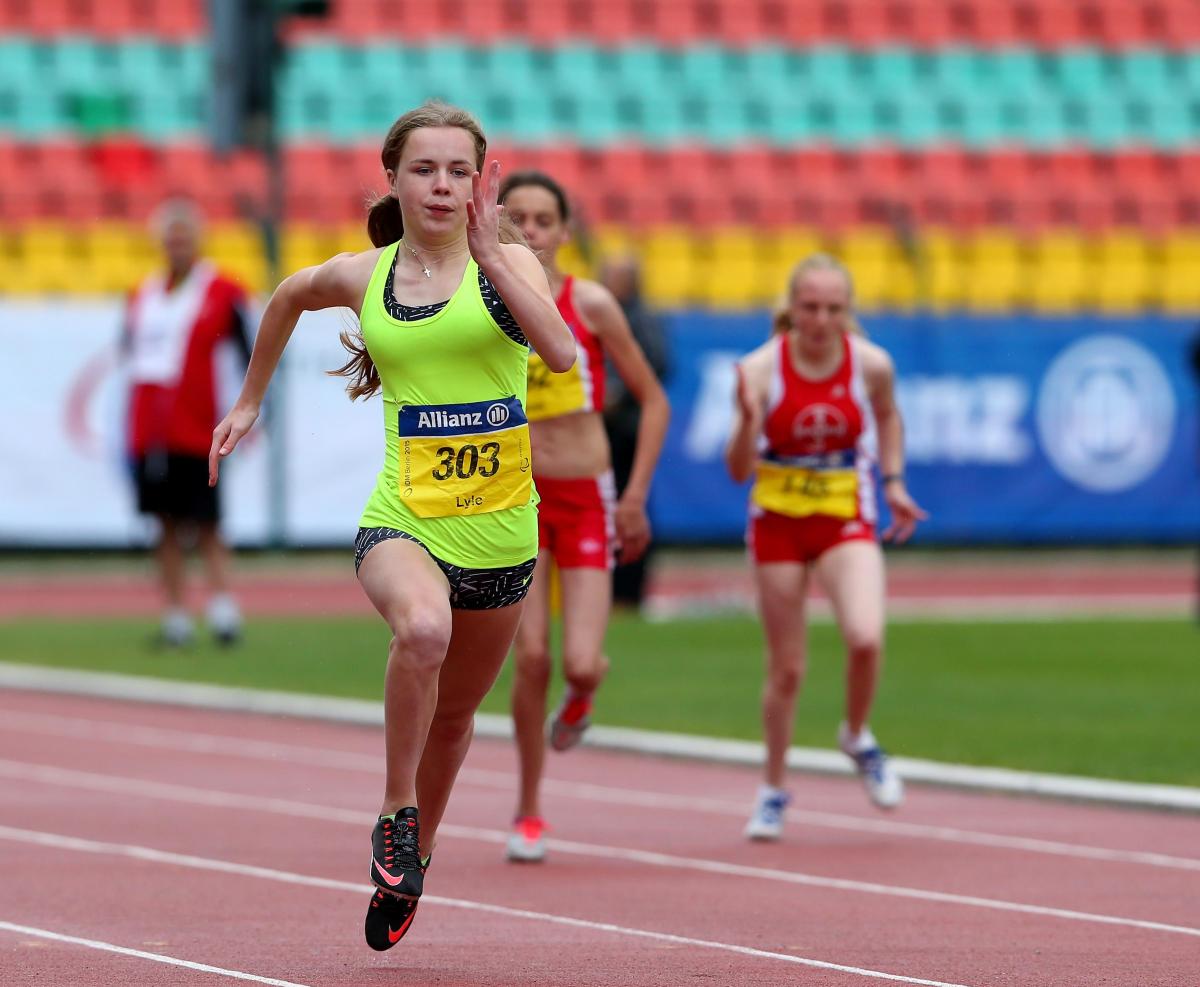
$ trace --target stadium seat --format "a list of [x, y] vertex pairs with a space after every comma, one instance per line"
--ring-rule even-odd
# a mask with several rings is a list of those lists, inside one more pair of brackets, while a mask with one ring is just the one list
[[1030, 273], [1028, 289], [1030, 300], [1037, 309], [1053, 312], [1067, 312], [1079, 309], [1088, 293], [1091, 276], [1086, 257], [1084, 240], [1075, 232], [1045, 232], [1030, 243]]
[[1024, 260], [1019, 242], [1009, 231], [984, 230], [964, 239], [962, 253], [965, 265], [962, 288], [962, 299], [968, 307], [983, 311], [1000, 311], [1011, 308], [1021, 303], [1028, 289]]
[[1094, 302], [1101, 310], [1131, 314], [1145, 308], [1151, 298], [1152, 269], [1146, 240], [1142, 235], [1126, 232], [1111, 232], [1093, 241], [1093, 263], [1092, 276], [1089, 281]]
[[1152, 299], [1166, 310], [1187, 312], [1193, 315], [1200, 311], [1200, 235], [1194, 231], [1179, 231], [1165, 237], [1162, 242], [1161, 266], [1151, 282]]

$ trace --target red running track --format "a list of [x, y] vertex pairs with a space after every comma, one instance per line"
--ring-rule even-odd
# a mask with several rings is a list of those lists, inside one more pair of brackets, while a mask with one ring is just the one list
[[895, 815], [876, 814], [852, 780], [797, 776], [789, 832], [779, 845], [749, 845], [739, 834], [756, 779], [751, 770], [582, 749], [550, 760], [545, 806], [554, 838], [544, 865], [507, 865], [501, 853], [514, 795], [514, 754], [505, 742], [476, 742], [450, 805], [419, 913], [407, 938], [385, 955], [363, 945], [369, 831], [380, 788], [381, 736], [374, 728], [0, 691], [0, 981], [6, 985], [216, 984], [242, 982], [310, 985], [597, 985], [934, 983], [968, 985], [1189, 985], [1200, 980], [1200, 822], [1194, 817], [915, 788]]
[[[1198, 575], [1194, 564], [1186, 560], [1134, 563], [1047, 562], [1034, 559], [1023, 565], [955, 561], [927, 563], [901, 561], [888, 566], [888, 608], [894, 614], [937, 618], [972, 613], [1018, 614], [1022, 615], [1115, 612], [1135, 614], [1185, 616], [1195, 606]], [[41, 615], [81, 616], [152, 615], [162, 610], [161, 594], [148, 572], [75, 576], [71, 574], [0, 577], [0, 620]], [[370, 615], [374, 613], [352, 574], [349, 561], [345, 570], [307, 569], [300, 562], [291, 573], [241, 571], [235, 578], [235, 589], [246, 611], [254, 615]], [[754, 598], [748, 566], [684, 562], [658, 567], [651, 577], [646, 606], [650, 613], [666, 616], [677, 613], [708, 612], [723, 605], [749, 608]], [[198, 610], [204, 602], [194, 579], [190, 603]]]

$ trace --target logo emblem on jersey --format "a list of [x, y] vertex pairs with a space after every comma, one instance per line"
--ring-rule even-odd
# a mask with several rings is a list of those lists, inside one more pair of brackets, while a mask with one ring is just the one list
[[509, 417], [509, 410], [503, 403], [494, 403], [487, 409], [486, 416], [488, 423], [495, 427], [501, 426], [507, 422]]
[[1123, 492], [1144, 482], [1161, 464], [1169, 451], [1175, 426], [1176, 401], [1170, 380], [1157, 358], [1144, 347], [1127, 338], [1115, 335], [1094, 335], [1067, 347], [1051, 364], [1041, 384], [1036, 419], [1041, 443], [1048, 459], [1061, 475], [1085, 490], [1103, 493]]
[[833, 441], [846, 438], [849, 431], [849, 424], [844, 414], [836, 407], [826, 404], [814, 404], [806, 407], [796, 418], [793, 423], [793, 436], [802, 442], [806, 453], [824, 452]]

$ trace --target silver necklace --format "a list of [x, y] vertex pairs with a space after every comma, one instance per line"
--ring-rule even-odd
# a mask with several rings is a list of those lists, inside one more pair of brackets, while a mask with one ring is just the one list
[[419, 255], [416, 250], [409, 245], [403, 238], [401, 241], [421, 266], [424, 276], [428, 279], [432, 277], [431, 272]]

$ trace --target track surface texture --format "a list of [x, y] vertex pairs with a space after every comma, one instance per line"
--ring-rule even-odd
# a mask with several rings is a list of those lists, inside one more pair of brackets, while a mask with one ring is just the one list
[[381, 787], [382, 733], [366, 727], [28, 693], [0, 692], [0, 982], [6, 985], [220, 984], [413, 985], [848, 985], [878, 983], [982, 985], [1196, 985], [1200, 980], [1200, 823], [1194, 815], [1145, 812], [911, 787], [906, 805], [892, 815], [875, 812], [854, 780], [795, 775], [793, 807], [783, 842], [752, 846], [740, 834], [758, 778], [750, 769], [581, 749], [549, 757], [544, 809], [552, 827], [549, 857], [542, 865], [508, 865], [502, 853], [515, 798], [514, 754], [507, 742], [476, 741], [454, 793], [426, 884], [426, 897], [407, 937], [389, 953], [375, 954], [362, 943], [361, 923], [368, 901], [369, 834]]

